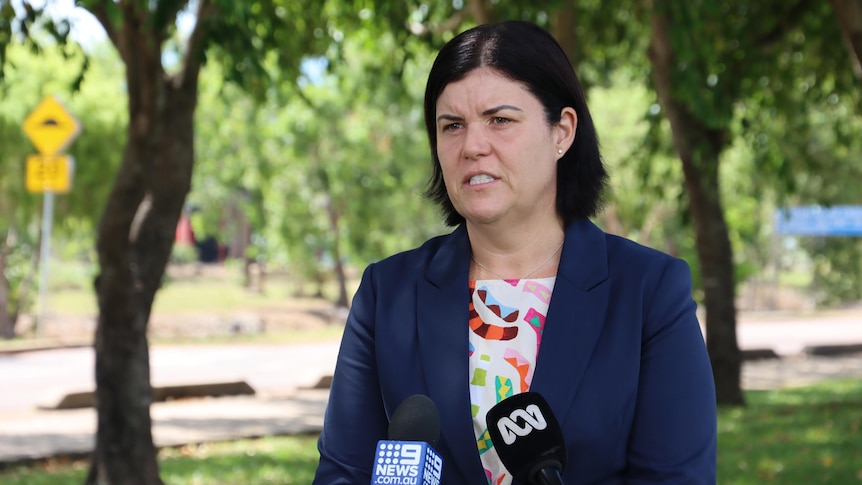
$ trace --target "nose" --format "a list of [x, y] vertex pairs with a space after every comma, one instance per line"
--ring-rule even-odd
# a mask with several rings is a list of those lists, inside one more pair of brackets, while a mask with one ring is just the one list
[[475, 160], [490, 153], [490, 145], [481, 126], [476, 124], [467, 125], [463, 139], [462, 152], [462, 156], [466, 159]]

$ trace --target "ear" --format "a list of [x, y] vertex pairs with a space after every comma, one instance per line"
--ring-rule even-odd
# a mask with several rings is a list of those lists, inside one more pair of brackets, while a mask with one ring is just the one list
[[564, 107], [561, 112], [561, 117], [559, 123], [554, 127], [556, 140], [555, 140], [557, 148], [562, 149], [565, 154], [573, 143], [575, 138], [578, 120], [576, 111], [571, 107]]

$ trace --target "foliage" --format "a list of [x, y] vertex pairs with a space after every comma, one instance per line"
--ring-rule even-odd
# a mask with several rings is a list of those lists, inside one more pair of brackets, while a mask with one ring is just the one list
[[434, 209], [423, 203], [421, 194], [430, 166], [427, 144], [421, 122], [421, 88], [430, 55], [415, 44], [398, 77], [391, 73], [388, 89], [367, 89], [368, 85], [385, 72], [384, 53], [399, 50], [394, 35], [358, 31], [344, 37], [338, 47], [345, 59], [336, 65], [321, 58], [308, 58], [306, 71], [298, 86], [283, 85], [280, 91], [272, 91], [264, 102], [257, 104], [241, 92], [215, 81], [218, 75], [213, 66], [205, 72], [199, 112], [198, 149], [199, 163], [189, 200], [203, 222], [199, 226], [219, 231], [219, 240], [232, 240], [239, 235], [238, 221], [247, 220], [256, 236], [251, 240], [255, 257], [276, 267], [286, 267], [303, 279], [318, 280], [331, 270], [336, 244], [342, 247], [342, 257], [359, 267], [392, 253], [412, 247], [441, 229]]
[[823, 306], [834, 306], [848, 302], [857, 302], [862, 300], [862, 269], [862, 242], [859, 238], [841, 237], [831, 238], [813, 238], [804, 242], [803, 246], [809, 250], [813, 265], [813, 275], [812, 288], [817, 302]]
[[24, 186], [26, 157], [36, 152], [21, 128], [23, 121], [45, 96], [52, 95], [59, 99], [83, 126], [82, 132], [67, 151], [76, 161], [71, 192], [55, 196], [54, 221], [54, 254], [76, 258], [92, 256], [91, 251], [95, 222], [104, 204], [114, 168], [118, 163], [124, 136], [123, 98], [122, 87], [116, 80], [119, 65], [115, 57], [101, 50], [91, 54], [96, 63], [73, 93], [71, 86], [82, 57], [81, 52], [61, 46], [44, 47], [37, 56], [23, 46], [13, 45], [7, 48], [6, 83], [3, 88], [7, 95], [0, 99], [0, 220], [0, 235], [12, 231], [12, 243], [6, 274], [12, 293], [10, 314], [28, 310], [36, 288], [33, 276], [40, 234], [42, 195], [27, 193]]

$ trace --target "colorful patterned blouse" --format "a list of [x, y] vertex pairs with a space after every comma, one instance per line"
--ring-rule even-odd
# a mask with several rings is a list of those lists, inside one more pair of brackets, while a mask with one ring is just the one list
[[469, 308], [470, 314], [469, 333], [470, 388], [473, 422], [480, 456], [489, 485], [510, 485], [513, 478], [501, 463], [488, 434], [486, 423], [486, 412], [500, 401], [512, 395], [528, 391], [532, 378], [555, 277], [544, 278], [516, 280], [477, 280], [469, 282], [471, 298]]

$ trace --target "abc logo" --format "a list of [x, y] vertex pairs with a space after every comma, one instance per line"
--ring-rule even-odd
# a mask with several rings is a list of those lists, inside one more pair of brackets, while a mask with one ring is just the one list
[[508, 416], [504, 416], [497, 421], [497, 427], [506, 445], [510, 445], [514, 443], [518, 437], [522, 437], [527, 436], [532, 430], [543, 430], [547, 428], [547, 424], [546, 420], [538, 406], [534, 404], [530, 404], [524, 409], [516, 409]]

